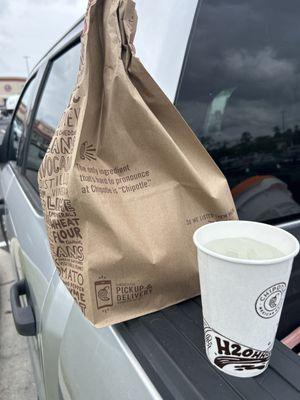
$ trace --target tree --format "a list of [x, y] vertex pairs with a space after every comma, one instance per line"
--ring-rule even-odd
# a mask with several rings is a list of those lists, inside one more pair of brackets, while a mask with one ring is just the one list
[[241, 137], [241, 143], [246, 144], [250, 143], [252, 140], [252, 136], [250, 132], [245, 131], [245, 133], [244, 131]]

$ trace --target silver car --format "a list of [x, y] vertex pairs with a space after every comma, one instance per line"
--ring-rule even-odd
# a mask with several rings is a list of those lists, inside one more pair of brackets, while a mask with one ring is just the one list
[[[21, 96], [0, 148], [2, 164], [1, 183], [3, 196], [2, 225], [16, 272], [16, 280], [11, 289], [12, 312], [18, 332], [28, 338], [39, 400], [148, 399], [300, 399], [300, 369], [299, 348], [289, 349], [279, 341], [300, 324], [300, 264], [296, 258], [269, 370], [261, 377], [242, 380], [224, 375], [210, 366], [205, 355], [200, 297], [150, 315], [102, 329], [97, 329], [85, 319], [61, 280], [51, 257], [37, 185], [37, 171], [74, 86], [79, 63], [80, 35], [84, 24], [81, 19], [45, 56], [32, 71]], [[225, 0], [190, 1], [170, 0], [137, 0], [139, 22], [136, 40], [137, 55], [193, 129], [228, 179], [240, 217], [279, 225], [300, 238], [300, 94], [299, 20], [300, 3], [287, 0], [283, 8], [281, 1]]]

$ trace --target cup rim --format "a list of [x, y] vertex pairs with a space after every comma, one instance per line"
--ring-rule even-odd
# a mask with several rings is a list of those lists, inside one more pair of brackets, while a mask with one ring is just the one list
[[[218, 221], [203, 225], [196, 230], [193, 235], [193, 241], [196, 247], [205, 253], [215, 258], [216, 258], [233, 263], [239, 264], [256, 265], [263, 265], [278, 264], [288, 260], [294, 258], [299, 252], [300, 247], [299, 242], [295, 236], [281, 228], [271, 225], [259, 222], [242, 220], [229, 220], [227, 221]], [[256, 225], [262, 225], [267, 226], [271, 229], [279, 231], [288, 237], [295, 245], [295, 250], [287, 255], [281, 257], [269, 259], [257, 260], [238, 258], [223, 255], [213, 251], [207, 248], [203, 245], [198, 243], [197, 238], [198, 232], [206, 228], [205, 227], [217, 224], [228, 224], [226, 223], [235, 224], [242, 224], [244, 223]]]

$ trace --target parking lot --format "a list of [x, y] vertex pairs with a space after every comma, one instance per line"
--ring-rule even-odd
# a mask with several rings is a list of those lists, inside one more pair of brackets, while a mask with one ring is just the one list
[[[9, 289], [15, 278], [12, 269], [9, 253], [2, 247], [0, 250], [0, 400], [29, 400], [36, 399], [36, 394], [27, 342], [27, 338], [18, 335], [15, 329], [12, 316], [9, 298]], [[3, 238], [1, 234], [0, 243], [3, 244]]]

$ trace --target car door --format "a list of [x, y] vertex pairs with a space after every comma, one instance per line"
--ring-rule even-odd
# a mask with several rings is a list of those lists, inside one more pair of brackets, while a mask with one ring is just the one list
[[[38, 282], [39, 290], [35, 294], [29, 289], [33, 296], [28, 293], [28, 301], [30, 302], [37, 325], [40, 315], [40, 311], [43, 299], [43, 295], [46, 291], [45, 278], [39, 273], [38, 264], [33, 250], [40, 230], [40, 220], [28, 201], [28, 196], [24, 193], [27, 191], [21, 177], [21, 155], [28, 129], [28, 125], [32, 114], [33, 105], [41, 78], [43, 74], [44, 66], [42, 65], [39, 71], [34, 74], [27, 83], [17, 107], [6, 136], [8, 143], [8, 157], [9, 161], [3, 168], [1, 172], [1, 183], [3, 199], [5, 205], [3, 219], [3, 224], [11, 255], [13, 265], [15, 268], [16, 277], [20, 282], [25, 276], [29, 285], [33, 282]], [[41, 362], [39, 352], [38, 334], [30, 337], [28, 341], [33, 368], [37, 384], [37, 389], [41, 399], [43, 398], [43, 383], [41, 371]], [[35, 234], [29, 236], [30, 230]], [[30, 225], [27, 224], [30, 219]]]
[[[5, 220], [6, 232], [10, 247], [11, 256], [15, 265], [19, 282], [13, 290], [22, 282], [25, 282], [28, 302], [32, 308], [35, 319], [36, 335], [29, 337], [30, 350], [37, 382], [39, 398], [57, 398], [47, 396], [44, 385], [45, 380], [42, 335], [42, 317], [44, 303], [55, 269], [50, 252], [38, 191], [37, 180], [37, 172], [55, 129], [64, 110], [68, 103], [72, 89], [75, 85], [79, 62], [80, 49], [78, 40], [62, 53], [45, 63], [38, 74], [39, 79], [35, 76], [28, 84], [11, 124], [10, 133], [9, 155], [10, 161], [2, 170], [1, 176], [5, 205]], [[21, 333], [26, 335], [29, 333], [21, 330]]]
[[[45, 82], [36, 110], [33, 120], [30, 135], [26, 148], [26, 154], [24, 158], [23, 174], [31, 186], [33, 191], [38, 195], [37, 173], [42, 160], [61, 117], [68, 103], [72, 90], [76, 83], [76, 79], [79, 66], [80, 50], [79, 41], [77, 40], [49, 61], [47, 76]], [[55, 383], [57, 374], [58, 362], [57, 362], [60, 339], [69, 312], [73, 303], [73, 300], [67, 291], [62, 285], [55, 272], [56, 270], [51, 256], [46, 232], [41, 209], [40, 214], [42, 221], [43, 230], [40, 234], [40, 244], [43, 256], [40, 260], [48, 271], [47, 288], [44, 299], [41, 313], [40, 328], [40, 345], [46, 397], [48, 399], [54, 399], [58, 398], [57, 387]], [[51, 313], [49, 314], [49, 304], [59, 302], [59, 309], [55, 316], [55, 321], [48, 324]], [[51, 297], [52, 291], [50, 285], [54, 275], [56, 276], [58, 286], [63, 291], [57, 292], [55, 298]], [[50, 350], [48, 352], [46, 344], [51, 342]], [[36, 286], [35, 291], [40, 290]]]
[[[32, 112], [32, 108], [37, 91], [39, 81], [43, 73], [43, 65], [40, 70], [34, 74], [32, 78], [28, 81], [18, 104], [7, 135], [8, 145], [8, 157], [9, 161], [4, 167], [1, 172], [1, 183], [3, 199], [5, 205], [3, 219], [3, 224], [5, 231], [5, 235], [8, 241], [13, 264], [15, 268], [16, 277], [20, 282], [26, 275], [29, 283], [35, 280], [41, 280], [40, 291], [33, 296], [27, 299], [38, 322], [39, 316], [39, 311], [42, 301], [41, 296], [45, 288], [44, 281], [36, 272], [36, 268], [28, 268], [31, 264], [34, 265], [34, 261], [31, 257], [33, 243], [35, 238], [28, 236], [28, 227], [25, 229], [25, 221], [32, 212], [26, 197], [24, 188], [21, 182], [20, 174], [21, 168], [21, 151], [23, 147], [25, 138], [28, 132], [27, 128]], [[37, 391], [42, 394], [43, 390], [40, 358], [38, 348], [38, 335], [29, 338], [28, 342], [32, 361], [33, 368], [37, 383]], [[32, 219], [32, 227], [35, 232], [39, 229], [39, 226], [35, 227], [36, 223], [36, 219]]]

